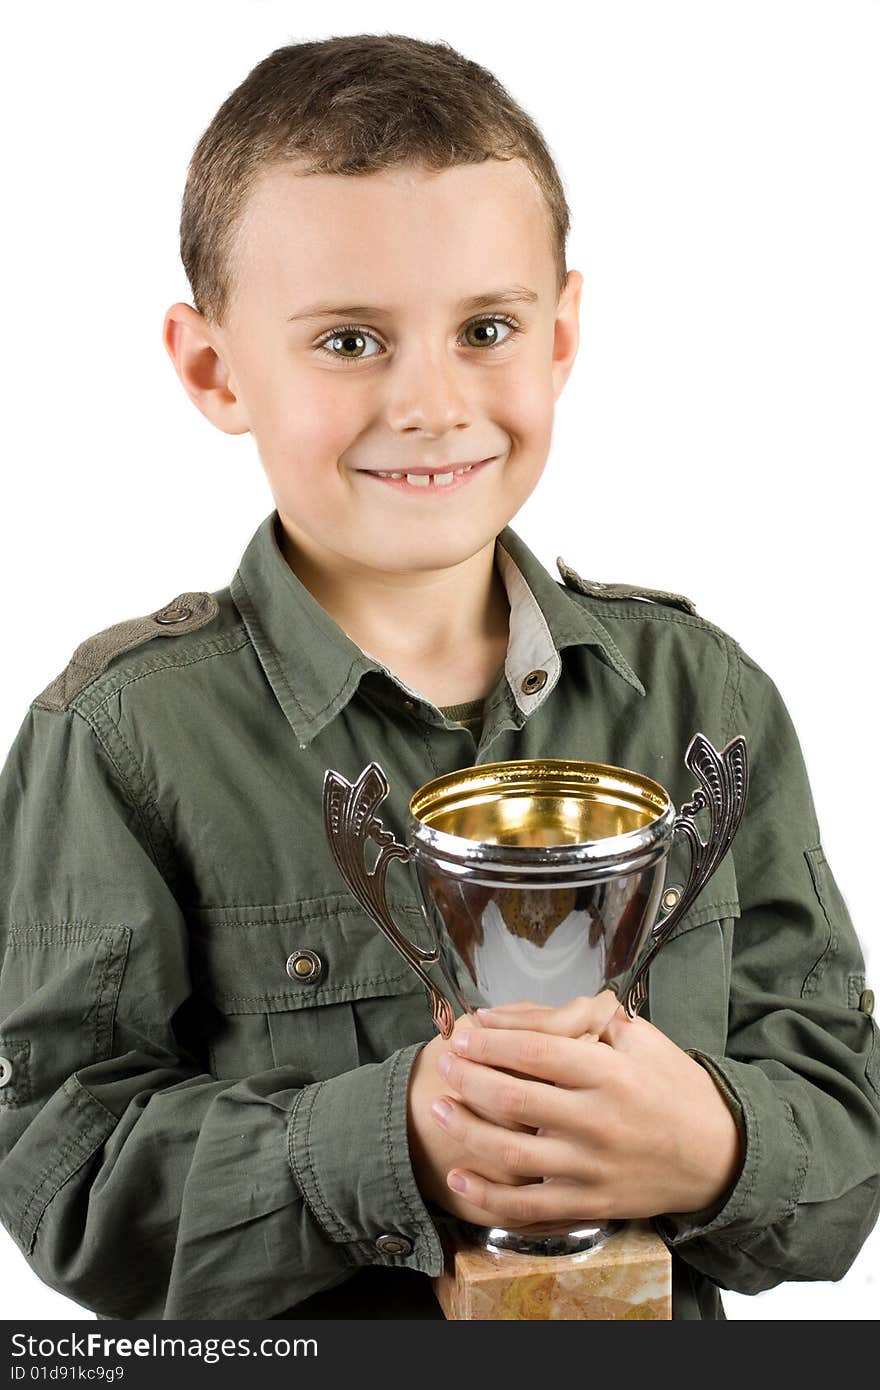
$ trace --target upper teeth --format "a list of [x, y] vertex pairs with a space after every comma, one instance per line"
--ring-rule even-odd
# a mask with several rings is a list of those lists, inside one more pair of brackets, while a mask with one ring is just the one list
[[473, 465], [468, 465], [460, 468], [442, 473], [428, 474], [414, 474], [410, 473], [404, 474], [397, 472], [377, 472], [377, 476], [395, 479], [399, 479], [405, 476], [408, 484], [418, 487], [428, 487], [432, 482], [438, 486], [445, 486], [450, 485], [454, 476], [470, 471]]

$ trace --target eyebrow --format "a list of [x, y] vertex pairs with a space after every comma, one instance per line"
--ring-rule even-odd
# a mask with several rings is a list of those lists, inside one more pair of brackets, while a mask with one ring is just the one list
[[[458, 308], [463, 311], [488, 308], [500, 303], [511, 303], [534, 304], [540, 299], [536, 292], [525, 286], [515, 285], [473, 296], [460, 301]], [[390, 311], [378, 306], [356, 305], [334, 305], [319, 303], [310, 306], [288, 317], [287, 322], [325, 317], [367, 317], [388, 316]]]

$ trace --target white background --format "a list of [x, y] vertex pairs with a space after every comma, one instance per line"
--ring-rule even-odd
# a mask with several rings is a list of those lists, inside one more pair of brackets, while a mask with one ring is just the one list
[[[280, 44], [367, 30], [446, 40], [492, 70], [540, 124], [566, 184], [573, 217], [568, 264], [584, 273], [581, 352], [559, 406], [548, 470], [513, 525], [553, 572], [558, 553], [588, 578], [649, 584], [691, 595], [700, 614], [727, 629], [778, 684], [801, 738], [827, 855], [865, 947], [869, 981], [877, 989], [876, 802], [872, 784], [878, 673], [874, 614], [880, 296], [880, 5], [870, 0], [607, 0], [603, 3], [479, 4], [333, 3], [325, 29], [301, 3], [205, 0], [135, 6], [30, 2], [6, 13], [1, 92], [5, 191], [2, 362], [4, 448], [0, 537], [4, 654], [0, 699], [0, 753], [5, 756], [32, 698], [62, 669], [80, 640], [113, 623], [154, 610], [180, 591], [223, 588], [257, 525], [274, 505], [250, 437], [218, 433], [187, 400], [159, 338], [167, 305], [190, 296], [177, 253], [179, 206], [190, 152], [220, 103], [259, 60]], [[875, 1231], [843, 1282], [785, 1285], [753, 1298], [724, 1293], [729, 1318], [807, 1319], [876, 1317], [880, 1230]], [[37, 1280], [8, 1236], [0, 1229], [0, 1282], [6, 1319], [90, 1316]]]

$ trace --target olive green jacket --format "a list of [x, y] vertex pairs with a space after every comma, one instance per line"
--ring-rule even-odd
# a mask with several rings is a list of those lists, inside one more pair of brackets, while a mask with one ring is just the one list
[[[509, 648], [478, 741], [346, 636], [289, 569], [279, 548], [274, 511], [258, 528], [228, 589], [179, 595], [171, 605], [91, 637], [27, 711], [0, 777], [0, 1219], [42, 1281], [103, 1318], [439, 1317], [429, 1277], [441, 1272], [440, 1213], [423, 1202], [410, 1165], [406, 1127], [407, 1080], [417, 1051], [434, 1033], [424, 989], [350, 894], [333, 861], [322, 826], [322, 778], [331, 767], [352, 781], [376, 758], [391, 783], [381, 820], [405, 840], [409, 796], [428, 779], [469, 764], [518, 758], [567, 757], [624, 765], [659, 780], [679, 807], [696, 790], [683, 753], [698, 730], [718, 746], [743, 733], [752, 770], [749, 798], [735, 844], [651, 967], [646, 1017], [711, 1070], [745, 1134], [745, 1164], [733, 1188], [711, 1212], [658, 1216], [656, 1226], [673, 1251], [675, 1318], [724, 1317], [718, 1288], [754, 1293], [789, 1279], [840, 1279], [875, 1223], [880, 1197], [880, 1052], [858, 939], [826, 859], [798, 739], [775, 684], [728, 634], [696, 614], [688, 598], [584, 581], [562, 563], [559, 583], [508, 527], [499, 535], [495, 557], [512, 605]], [[402, 928], [429, 946], [412, 867], [396, 864], [388, 872], [391, 905]], [[300, 949], [316, 956], [303, 975], [290, 960]]]

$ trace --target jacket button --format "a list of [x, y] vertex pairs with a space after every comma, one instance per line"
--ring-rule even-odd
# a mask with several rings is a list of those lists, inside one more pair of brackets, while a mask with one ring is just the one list
[[375, 1248], [382, 1253], [395, 1256], [408, 1255], [412, 1252], [412, 1242], [404, 1237], [391, 1234], [384, 1234], [375, 1240]]
[[291, 953], [286, 962], [286, 972], [291, 979], [299, 983], [315, 983], [321, 976], [324, 970], [324, 966], [319, 954], [305, 948]]
[[179, 608], [168, 608], [155, 615], [155, 622], [162, 624], [173, 624], [186, 620], [192, 616], [192, 610], [185, 607]]
[[873, 989], [866, 989], [861, 993], [859, 1001], [859, 1009], [866, 1014], [873, 1015], [875, 1001]]
[[0, 1088], [4, 1087], [11, 1082], [13, 1074], [13, 1069], [11, 1061], [6, 1056], [0, 1056]]
[[536, 669], [528, 673], [523, 679], [521, 683], [521, 689], [523, 693], [531, 695], [537, 693], [546, 683], [548, 678], [546, 670], [540, 669]]

